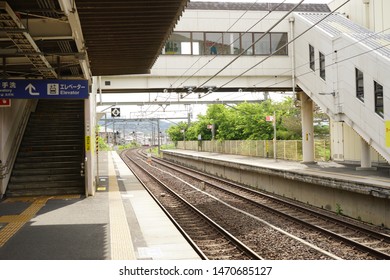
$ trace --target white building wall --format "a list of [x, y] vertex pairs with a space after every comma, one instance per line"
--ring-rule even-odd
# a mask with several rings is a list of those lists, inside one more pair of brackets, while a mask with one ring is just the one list
[[[273, 12], [268, 16], [264, 18], [264, 16], [269, 12], [261, 11], [247, 11], [243, 17], [244, 11], [214, 10], [192, 10], [188, 9], [183, 14], [174, 31], [197, 31], [204, 32], [208, 31], [211, 32], [215, 31], [226, 32], [243, 32], [254, 26], [249, 32], [263, 32], [267, 30], [285, 15], [288, 12]], [[271, 31], [276, 32], [286, 32], [289, 28], [288, 18]], [[256, 25], [260, 20], [262, 19], [260, 23]], [[240, 21], [236, 22], [240, 17]]]
[[[390, 0], [352, 0], [338, 11], [345, 14], [350, 20], [371, 30], [378, 33], [390, 33], [390, 17], [386, 15], [390, 12]], [[344, 125], [342, 127], [344, 131], [344, 140], [345, 150], [344, 159], [347, 161], [360, 161], [360, 137], [351, 127]], [[385, 160], [371, 147], [371, 157], [373, 162], [385, 162]], [[340, 0], [335, 0], [328, 4], [332, 10], [344, 3], [346, 1]], [[386, 80], [381, 77], [386, 73], [383, 69], [377, 73], [381, 81]], [[372, 95], [367, 97], [367, 107], [372, 103]], [[388, 94], [385, 98], [385, 103], [389, 104], [389, 97]], [[366, 82], [367, 78], [365, 78], [365, 86], [371, 89], [371, 83], [367, 85]], [[383, 131], [383, 127], [375, 127], [379, 132]], [[338, 135], [332, 128], [331, 135]], [[341, 68], [338, 70], [344, 74], [345, 69]], [[390, 110], [389, 106], [385, 107], [385, 112]], [[365, 68], [364, 63], [363, 66]]]
[[[390, 83], [385, 74], [390, 72], [390, 60], [376, 52], [371, 51], [362, 44], [357, 44], [347, 33], [337, 37], [328, 36], [325, 32], [319, 32], [314, 29], [302, 37], [297, 43], [296, 54], [297, 66], [302, 65], [302, 68], [297, 67], [297, 83], [334, 121], [344, 121], [350, 128], [345, 125], [341, 126], [344, 132], [340, 132], [340, 125], [334, 125], [331, 132], [332, 138], [336, 136], [345, 138], [332, 139], [332, 143], [343, 143], [343, 147], [333, 146], [335, 150], [332, 154], [337, 154], [334, 160], [360, 161], [360, 136], [376, 150], [390, 161], [390, 149], [385, 146], [385, 121], [390, 119]], [[375, 113], [374, 86], [374, 80], [380, 83], [384, 89], [384, 119]], [[356, 97], [355, 75], [355, 67], [364, 73], [364, 103]], [[325, 60], [326, 68], [326, 82], [319, 77], [318, 54], [319, 50], [327, 55]], [[316, 71], [312, 71], [309, 67], [309, 44], [315, 47], [316, 63]], [[309, 26], [304, 19], [297, 18], [296, 33], [299, 34]], [[372, 158], [376, 161], [381, 158], [376, 152]], [[322, 95], [318, 93], [329, 93], [334, 91], [336, 96], [328, 95]], [[345, 153], [341, 157], [340, 152]], [[359, 136], [352, 131], [358, 132]]]
[[[390, 30], [385, 30], [390, 28], [390, 17], [387, 15], [390, 10], [390, 0], [352, 0], [344, 6], [338, 11], [345, 14], [351, 20], [358, 24], [366, 27], [373, 31], [378, 32], [387, 31], [384, 33], [390, 33]], [[334, 0], [329, 3], [329, 7], [333, 10], [343, 4], [346, 0]], [[367, 18], [367, 6], [368, 8], [368, 21]], [[363, 3], [369, 3], [367, 5]]]

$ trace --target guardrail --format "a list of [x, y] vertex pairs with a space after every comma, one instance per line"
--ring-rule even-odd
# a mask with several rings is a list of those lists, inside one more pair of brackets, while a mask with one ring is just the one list
[[[221, 141], [215, 140], [213, 141], [180, 141], [176, 144], [178, 149], [182, 149], [199, 151], [223, 153], [268, 158], [274, 158], [274, 151], [273, 140], [227, 140]], [[276, 140], [276, 158], [278, 159], [300, 161], [302, 160], [302, 140]], [[330, 160], [330, 140], [315, 140], [315, 160], [320, 161], [326, 161]]]

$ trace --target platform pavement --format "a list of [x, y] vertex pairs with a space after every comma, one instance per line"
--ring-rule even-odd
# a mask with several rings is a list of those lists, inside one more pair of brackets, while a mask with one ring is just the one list
[[349, 164], [344, 164], [340, 162], [329, 161], [310, 163], [305, 163], [294, 161], [256, 157], [208, 152], [204, 152], [188, 150], [172, 149], [174, 150], [162, 150], [168, 152], [181, 154], [194, 157], [205, 158], [229, 162], [233, 162], [245, 165], [253, 166], [276, 170], [281, 170], [295, 172], [301, 174], [305, 174], [313, 176], [317, 175], [325, 177], [343, 180], [347, 180], [352, 182], [365, 183], [388, 189], [390, 189], [390, 169], [387, 167], [378, 167], [377, 170], [356, 170], [357, 165]]
[[46, 197], [11, 198], [0, 201], [0, 260], [109, 260], [120, 259], [185, 260], [200, 259], [197, 255], [150, 196], [141, 186], [134, 176], [125, 165], [116, 152], [99, 152], [99, 171], [100, 181], [98, 185], [99, 189], [94, 196], [85, 198], [78, 196]]

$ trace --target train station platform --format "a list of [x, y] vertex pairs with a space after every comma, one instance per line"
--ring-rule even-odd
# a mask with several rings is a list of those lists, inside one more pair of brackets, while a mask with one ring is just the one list
[[310, 163], [309, 164], [293, 161], [256, 157], [228, 154], [205, 152], [201, 152], [189, 150], [178, 150], [164, 150], [163, 152], [167, 154], [169, 153], [173, 154], [184, 155], [194, 158], [200, 158], [211, 159], [223, 162], [232, 162], [240, 164], [243, 166], [252, 166], [261, 168], [265, 168], [270, 170], [292, 172], [299, 174], [313, 175], [314, 174], [321, 177], [334, 179], [345, 180], [352, 182], [361, 183], [385, 188], [390, 190], [390, 169], [387, 167], [378, 167], [377, 169], [367, 170], [357, 170], [358, 165], [348, 164], [344, 164], [340, 162], [329, 161]]
[[5, 260], [194, 260], [200, 258], [196, 253], [123, 162], [116, 152], [99, 152], [99, 183], [95, 196], [90, 197], [70, 196], [5, 198], [0, 202], [0, 259]]
[[319, 162], [308, 164], [293, 161], [279, 160], [255, 157], [188, 150], [172, 149], [174, 150], [163, 150], [163, 157], [168, 160], [240, 183], [252, 187], [328, 210], [370, 223], [390, 228], [390, 180], [389, 169], [385, 167], [379, 167], [375, 170], [356, 170], [357, 165], [345, 164], [334, 162]]

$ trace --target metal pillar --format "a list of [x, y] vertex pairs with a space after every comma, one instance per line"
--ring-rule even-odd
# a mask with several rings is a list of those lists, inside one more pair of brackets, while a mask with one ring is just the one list
[[157, 119], [157, 134], [158, 140], [157, 138], [158, 142], [158, 155], [160, 155], [160, 121], [161, 120]]
[[315, 163], [314, 156], [314, 135], [313, 112], [313, 102], [303, 91], [300, 94], [301, 105], [302, 127], [302, 145], [303, 159], [303, 163]]

